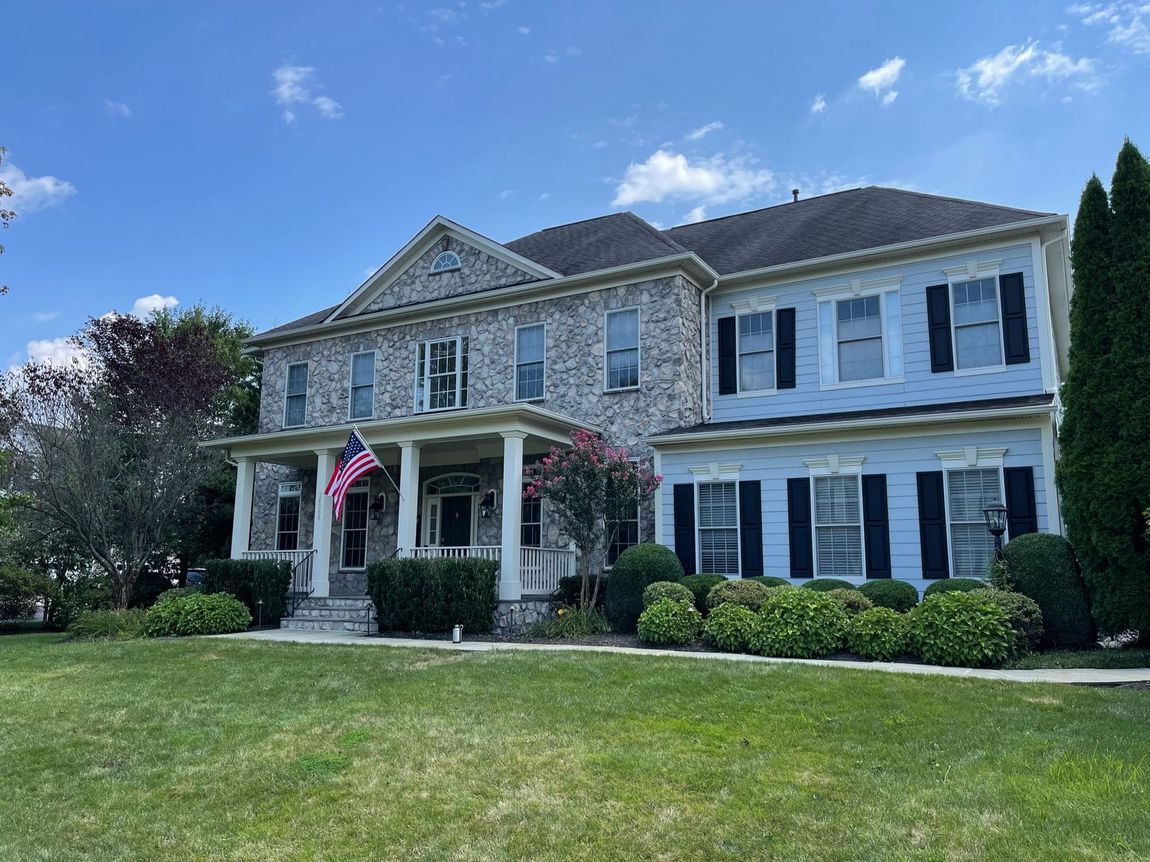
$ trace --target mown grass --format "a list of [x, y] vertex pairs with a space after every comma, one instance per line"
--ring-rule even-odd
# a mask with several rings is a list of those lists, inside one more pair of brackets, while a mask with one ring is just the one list
[[1080, 650], [1055, 650], [1043, 653], [1025, 655], [1007, 666], [1018, 669], [1079, 668], [1143, 668], [1150, 667], [1150, 649], [1127, 647], [1122, 649], [1117, 648]]
[[468, 653], [211, 640], [72, 643], [42, 635], [0, 639], [0, 859], [25, 860], [758, 860], [1130, 860], [1150, 857], [1150, 697], [1146, 692], [1002, 683], [791, 666], [583, 653]]

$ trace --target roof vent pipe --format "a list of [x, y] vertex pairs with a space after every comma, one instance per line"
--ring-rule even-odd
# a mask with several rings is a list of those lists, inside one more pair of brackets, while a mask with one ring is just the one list
[[798, 202], [799, 198], [800, 190], [801, 189], [795, 188], [791, 190], [793, 197], [793, 202]]

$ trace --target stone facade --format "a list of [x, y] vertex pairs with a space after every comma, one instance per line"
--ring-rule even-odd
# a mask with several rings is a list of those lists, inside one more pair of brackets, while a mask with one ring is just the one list
[[[534, 624], [551, 618], [554, 612], [554, 606], [551, 601], [524, 599], [515, 601], [500, 601], [496, 613], [492, 634], [503, 636], [518, 635], [523, 633]], [[468, 633], [464, 632], [465, 641]]]

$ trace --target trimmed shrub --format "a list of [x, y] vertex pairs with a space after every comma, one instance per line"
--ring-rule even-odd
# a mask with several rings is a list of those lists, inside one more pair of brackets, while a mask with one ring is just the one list
[[380, 630], [430, 633], [447, 632], [456, 624], [462, 625], [465, 632], [479, 634], [491, 631], [498, 602], [499, 567], [497, 561], [462, 557], [446, 557], [438, 559], [389, 559], [375, 561], [368, 566], [368, 590], [376, 609]]
[[69, 578], [59, 585], [50, 608], [50, 624], [53, 628], [65, 629], [84, 612], [92, 610], [109, 609], [114, 605], [111, 581], [106, 575], [83, 574], [73, 578]]
[[876, 579], [867, 581], [859, 588], [859, 592], [867, 598], [877, 607], [885, 607], [901, 613], [909, 611], [917, 605], [919, 600], [918, 590], [908, 582], [891, 579]]
[[615, 630], [622, 632], [634, 632], [638, 618], [643, 609], [642, 594], [647, 585], [660, 581], [678, 581], [684, 576], [682, 566], [674, 552], [665, 546], [652, 543], [645, 543], [628, 548], [619, 555], [608, 578], [604, 607], [608, 619]]
[[837, 589], [826, 592], [829, 596], [840, 602], [849, 615], [854, 615], [873, 608], [874, 604], [858, 590]]
[[[581, 575], [570, 575], [559, 578], [558, 587], [552, 595], [553, 602], [561, 606], [576, 607], [580, 604], [582, 579]], [[595, 607], [602, 609], [606, 592], [606, 582], [610, 576], [606, 576], [600, 586], [599, 592], [596, 598]], [[590, 578], [588, 587], [591, 592], [594, 588], [594, 578]]]
[[683, 577], [679, 582], [687, 587], [695, 597], [695, 606], [703, 614], [707, 613], [706, 599], [710, 591], [715, 585], [729, 580], [722, 575], [699, 574]]
[[751, 638], [755, 629], [759, 624], [759, 617], [757, 613], [742, 605], [727, 602], [714, 608], [703, 623], [703, 638], [705, 642], [714, 647], [727, 652], [748, 652]]
[[656, 601], [663, 598], [679, 601], [685, 600], [694, 603], [694, 594], [686, 587], [678, 582], [659, 581], [648, 585], [642, 592], [642, 602], [644, 609]]
[[925, 662], [932, 664], [974, 667], [999, 664], [1008, 657], [1014, 642], [1014, 636], [1005, 613], [994, 601], [971, 592], [951, 591], [929, 597], [908, 615], [911, 645]]
[[980, 579], [964, 578], [947, 578], [934, 581], [925, 588], [923, 595], [924, 600], [933, 596], [950, 592], [968, 592], [983, 589], [989, 586], [988, 582]]
[[141, 636], [144, 623], [145, 611], [138, 608], [118, 609], [97, 610], [84, 612], [68, 626], [67, 632], [70, 637], [77, 639], [127, 639]]
[[234, 559], [207, 560], [202, 588], [204, 594], [226, 593], [235, 597], [246, 605], [253, 619], [266, 625], [275, 624], [286, 614], [288, 593], [292, 586], [291, 565], [286, 561]]
[[776, 588], [763, 604], [759, 624], [753, 631], [750, 644], [752, 651], [769, 656], [804, 658], [823, 655], [839, 650], [843, 644], [849, 619], [841, 604], [834, 599], [816, 590], [797, 590]]
[[1044, 625], [1041, 609], [1034, 600], [1020, 593], [993, 588], [971, 591], [971, 594], [987, 598], [995, 602], [1006, 613], [1009, 624], [1015, 635], [1015, 641], [1011, 655], [1019, 655], [1037, 650], [1041, 645], [1044, 634]]
[[749, 581], [759, 583], [769, 588], [773, 587], [788, 586], [794, 586], [791, 580], [787, 578], [776, 577], [772, 576], [756, 576], [745, 579]]
[[1084, 583], [1069, 543], [1059, 535], [1034, 533], [1021, 536], [1009, 542], [1004, 549], [1004, 570], [996, 586], [1005, 587], [1034, 599], [1041, 609], [1045, 631], [1044, 645], [1062, 648], [1072, 648], [1092, 645], [1096, 639], [1096, 630], [1091, 616]]
[[661, 599], [642, 611], [637, 622], [638, 639], [643, 643], [655, 645], [678, 645], [687, 644], [697, 639], [702, 623], [702, 617], [691, 601], [681, 600]]
[[847, 646], [850, 651], [864, 658], [881, 661], [891, 661], [909, 650], [908, 620], [906, 616], [890, 608], [884, 607], [875, 607], [859, 613], [851, 619], [847, 635]]
[[539, 622], [530, 627], [526, 633], [529, 637], [542, 638], [567, 638], [591, 636], [610, 632], [610, 624], [602, 613], [596, 609], [582, 610], [576, 607], [560, 607], [553, 619]]
[[707, 597], [706, 603], [709, 612], [723, 604], [734, 604], [749, 608], [755, 612], [759, 611], [768, 594], [768, 587], [750, 580], [727, 580], [712, 587]]
[[222, 593], [208, 594], [199, 593], [178, 595], [169, 597], [165, 594], [145, 612], [142, 629], [144, 635], [153, 637], [221, 634], [242, 631], [251, 624], [251, 615], [245, 604], [229, 594]]
[[844, 580], [835, 578], [825, 577], [812, 579], [804, 582], [801, 586], [806, 589], [815, 591], [826, 592], [839, 589], [846, 589], [853, 590], [857, 589], [854, 585]]
[[24, 620], [34, 615], [38, 603], [49, 596], [53, 590], [53, 585], [50, 579], [39, 573], [30, 571], [8, 564], [0, 564], [0, 620]]

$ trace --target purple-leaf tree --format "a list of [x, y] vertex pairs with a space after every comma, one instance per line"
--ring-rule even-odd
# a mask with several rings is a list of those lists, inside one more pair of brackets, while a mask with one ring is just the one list
[[613, 540], [619, 522], [632, 517], [637, 506], [650, 501], [663, 479], [624, 448], [612, 448], [598, 435], [586, 430], [577, 430], [571, 434], [571, 447], [567, 449], [554, 448], [539, 463], [527, 466], [524, 472], [530, 480], [524, 491], [524, 498], [542, 498], [550, 501], [556, 508], [562, 530], [576, 545], [581, 578], [580, 607], [585, 610], [595, 606], [600, 591], [603, 572], [602, 566], [598, 566], [592, 585], [591, 572], [593, 563]]

